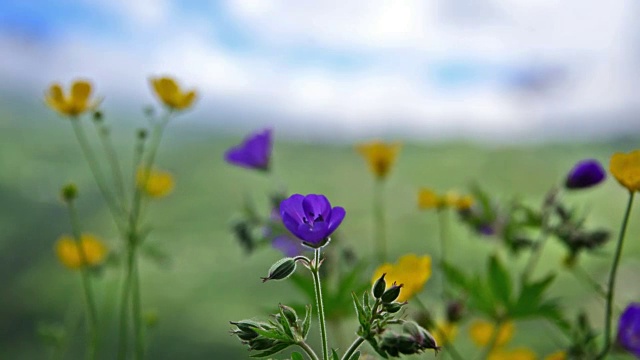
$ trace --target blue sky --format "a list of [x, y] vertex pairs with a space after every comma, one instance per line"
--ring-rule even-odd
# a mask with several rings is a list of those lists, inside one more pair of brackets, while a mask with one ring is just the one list
[[632, 121], [639, 111], [640, 43], [639, 6], [632, 0], [615, 0], [605, 3], [593, 0], [446, 0], [428, 1], [406, 0], [300, 1], [250, 0], [190, 1], [166, 0], [104, 0], [0, 1], [0, 90], [40, 94], [53, 81], [67, 83], [78, 76], [93, 79], [106, 107], [131, 106], [152, 101], [147, 82], [149, 75], [172, 74], [188, 87], [196, 87], [202, 96], [193, 117], [203, 121], [221, 121], [210, 113], [225, 114], [230, 126], [275, 126], [300, 132], [321, 121], [328, 126], [327, 137], [336, 131], [355, 136], [402, 134], [418, 137], [471, 137], [490, 138], [563, 137], [562, 129], [580, 128], [571, 135], [596, 136], [639, 129]]

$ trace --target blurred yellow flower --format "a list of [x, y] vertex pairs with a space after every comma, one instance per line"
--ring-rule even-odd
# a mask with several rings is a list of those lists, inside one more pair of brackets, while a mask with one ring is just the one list
[[403, 284], [397, 302], [403, 302], [409, 299], [420, 291], [431, 275], [431, 257], [426, 255], [420, 257], [414, 254], [408, 254], [401, 257], [396, 264], [386, 263], [377, 268], [372, 278], [372, 284], [383, 275], [386, 273], [385, 279], [388, 287], [394, 282], [398, 284]]
[[565, 360], [567, 359], [567, 355], [566, 351], [562, 350], [560, 351], [558, 351], [546, 356], [544, 359], [545, 360]]
[[[492, 339], [495, 327], [494, 324], [488, 321], [478, 320], [471, 323], [469, 330], [472, 341], [477, 345], [481, 347], [487, 346]], [[514, 323], [509, 321], [502, 324], [498, 333], [494, 346], [499, 347], [504, 345], [510, 341], [514, 332]]]
[[[160, 198], [170, 194], [174, 187], [174, 180], [172, 175], [168, 172], [157, 170], [152, 170], [148, 173], [143, 169], [139, 169], [136, 176], [137, 185], [149, 196], [155, 198]], [[145, 179], [147, 180], [145, 185]]]
[[470, 195], [466, 195], [462, 196], [452, 191], [447, 192], [445, 195], [440, 195], [428, 188], [421, 188], [418, 193], [418, 208], [422, 210], [435, 209], [439, 209], [449, 207], [455, 208], [459, 210], [465, 210], [470, 208], [473, 204], [474, 200]]
[[437, 346], [443, 346], [454, 341], [457, 335], [458, 329], [457, 325], [449, 322], [437, 322], [435, 329], [431, 332], [436, 341]]
[[364, 157], [368, 164], [371, 172], [378, 178], [381, 179], [385, 178], [394, 164], [402, 146], [401, 143], [386, 143], [379, 141], [373, 141], [356, 145], [356, 150]]
[[522, 347], [511, 350], [505, 350], [499, 349], [491, 352], [488, 357], [488, 360], [536, 360], [536, 354], [531, 350], [527, 348]]
[[81, 237], [80, 242], [86, 263], [83, 262], [83, 256], [80, 251], [80, 248], [74, 238], [68, 235], [61, 236], [56, 243], [55, 248], [57, 256], [62, 264], [71, 269], [79, 269], [85, 264], [92, 266], [96, 266], [103, 262], [108, 252], [106, 246], [95, 236], [91, 234], [82, 234]]
[[625, 153], [614, 153], [611, 158], [610, 163], [610, 171], [619, 183], [630, 191], [633, 192], [640, 190], [640, 150], [636, 150], [627, 154]]
[[97, 101], [90, 101], [92, 89], [91, 83], [85, 80], [77, 80], [72, 83], [69, 96], [65, 96], [64, 92], [60, 84], [55, 83], [50, 86], [48, 93], [45, 94], [45, 101], [48, 106], [59, 113], [66, 116], [76, 116], [81, 114], [86, 111], [94, 109], [98, 105]]
[[174, 110], [183, 110], [189, 108], [193, 103], [196, 97], [196, 90], [191, 90], [184, 92], [182, 91], [174, 79], [170, 77], [161, 77], [159, 78], [151, 78], [150, 80], [154, 91], [157, 96], [165, 105]]

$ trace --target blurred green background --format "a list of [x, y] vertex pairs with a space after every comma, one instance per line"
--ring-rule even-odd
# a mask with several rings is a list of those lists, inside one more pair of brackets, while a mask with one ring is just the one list
[[[229, 321], [267, 315], [266, 310], [278, 304], [304, 300], [288, 282], [260, 283], [270, 264], [281, 257], [277, 251], [265, 248], [247, 257], [232, 236], [229, 226], [248, 196], [262, 209], [268, 209], [267, 193], [283, 182], [290, 193], [325, 193], [334, 205], [344, 206], [348, 214], [340, 230], [344, 246], [352, 247], [360, 258], [371, 258], [371, 209], [373, 181], [364, 162], [350, 144], [299, 143], [280, 140], [276, 127], [273, 159], [274, 175], [270, 176], [226, 165], [221, 158], [225, 149], [241, 140], [240, 135], [224, 135], [212, 127], [185, 125], [178, 117], [169, 127], [158, 157], [159, 167], [172, 171], [178, 184], [170, 197], [152, 202], [149, 207], [148, 222], [154, 228], [148, 241], [170, 257], [165, 263], [142, 260], [143, 309], [157, 313], [158, 324], [149, 331], [148, 359], [200, 358], [205, 359], [247, 359], [247, 352], [229, 332]], [[53, 245], [59, 235], [71, 231], [65, 208], [58, 197], [60, 187], [71, 181], [77, 183], [81, 194], [78, 202], [83, 230], [100, 235], [114, 249], [120, 248], [120, 242], [67, 121], [43, 109], [29, 110], [30, 117], [1, 111], [0, 152], [0, 271], [3, 289], [0, 298], [0, 359], [46, 359], [47, 349], [36, 334], [41, 324], [63, 324], [67, 328], [69, 341], [64, 358], [82, 358], [82, 300], [79, 275], [64, 268], [54, 256]], [[474, 181], [503, 200], [518, 194], [528, 205], [538, 206], [545, 191], [562, 180], [570, 167], [581, 158], [596, 158], [607, 164], [612, 152], [633, 149], [634, 142], [620, 141], [597, 143], [551, 143], [517, 146], [494, 146], [463, 142], [405, 143], [396, 166], [386, 185], [388, 240], [392, 260], [408, 252], [437, 255], [438, 243], [435, 213], [417, 211], [416, 196], [419, 186], [428, 186], [438, 191], [457, 190], [463, 193]], [[564, 249], [554, 241], [545, 250], [537, 274], [558, 270], [561, 274], [550, 290], [573, 315], [580, 308], [587, 309], [595, 324], [602, 322], [603, 302], [561, 266]], [[589, 214], [589, 225], [606, 227], [617, 234], [627, 194], [611, 177], [604, 184], [590, 190], [565, 194], [566, 201]], [[621, 307], [640, 297], [638, 270], [640, 266], [640, 221], [633, 211], [620, 272], [616, 303]], [[115, 347], [115, 307], [121, 273], [119, 267], [109, 267], [99, 277], [96, 290], [104, 327], [102, 359], [112, 358]], [[454, 221], [452, 225], [451, 259], [470, 272], [480, 270], [496, 246], [487, 238], [479, 238]], [[518, 323], [513, 345], [531, 345], [542, 357], [567, 343], [541, 321]], [[115, 117], [113, 136], [125, 168], [129, 170], [135, 129], [144, 122]], [[610, 242], [598, 256], [582, 256], [582, 265], [599, 281], [605, 283], [613, 246]], [[437, 279], [435, 274], [420, 296], [426, 304], [437, 304]], [[511, 269], [522, 266], [524, 258], [507, 260]], [[461, 340], [460, 349], [474, 351], [467, 340]]]

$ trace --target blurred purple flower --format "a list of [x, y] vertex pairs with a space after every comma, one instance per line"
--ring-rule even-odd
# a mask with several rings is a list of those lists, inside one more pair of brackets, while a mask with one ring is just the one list
[[565, 187], [568, 189], [582, 189], [591, 187], [596, 185], [603, 181], [606, 176], [606, 172], [598, 161], [593, 159], [588, 159], [579, 162], [572, 168], [567, 177], [565, 183]]
[[272, 241], [272, 246], [276, 249], [282, 252], [285, 256], [290, 257], [295, 257], [302, 254], [304, 252], [305, 248], [300, 241], [288, 235], [283, 234], [278, 236], [274, 237]]
[[300, 194], [294, 194], [280, 203], [280, 211], [284, 225], [290, 232], [303, 241], [305, 245], [314, 248], [319, 248], [325, 245], [329, 239], [328, 237], [336, 230], [343, 220], [346, 214], [344, 208], [340, 207], [331, 208], [331, 204], [324, 195], [311, 194], [304, 196]]
[[617, 339], [618, 343], [624, 348], [633, 354], [638, 358], [640, 358], [640, 303], [630, 303], [624, 311], [621, 316], [619, 321]]
[[272, 148], [272, 129], [266, 129], [260, 132], [252, 134], [245, 138], [242, 143], [227, 150], [224, 155], [225, 161], [231, 164], [246, 168], [267, 171], [269, 170], [270, 160]]

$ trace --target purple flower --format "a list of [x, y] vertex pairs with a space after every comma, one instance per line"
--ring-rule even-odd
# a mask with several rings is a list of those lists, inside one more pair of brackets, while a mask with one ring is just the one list
[[295, 257], [302, 254], [307, 248], [304, 247], [301, 242], [294, 238], [288, 235], [282, 235], [274, 237], [272, 241], [272, 246], [276, 249], [282, 252], [284, 256], [291, 257]]
[[619, 321], [617, 339], [618, 343], [624, 348], [635, 355], [636, 357], [640, 358], [640, 303], [630, 303], [624, 311], [621, 316]]
[[280, 203], [280, 211], [284, 225], [290, 232], [303, 241], [304, 244], [313, 248], [319, 248], [325, 245], [328, 241], [331, 234], [336, 230], [343, 220], [346, 214], [344, 208], [340, 207], [331, 208], [331, 204], [324, 195], [311, 194], [304, 196], [300, 194], [295, 194], [284, 200]]
[[269, 169], [272, 146], [272, 129], [266, 129], [260, 132], [252, 134], [244, 139], [242, 143], [227, 150], [224, 155], [225, 159], [228, 163], [242, 167], [259, 170], [268, 171]]
[[569, 173], [564, 186], [568, 189], [582, 189], [591, 187], [597, 185], [605, 179], [606, 175], [605, 171], [598, 161], [593, 159], [589, 159], [578, 162]]

